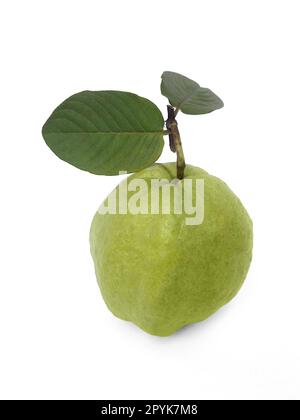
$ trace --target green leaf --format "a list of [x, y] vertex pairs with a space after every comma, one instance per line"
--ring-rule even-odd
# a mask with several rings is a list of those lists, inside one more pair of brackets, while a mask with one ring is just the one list
[[180, 74], [173, 72], [167, 71], [162, 74], [161, 93], [168, 98], [171, 105], [186, 114], [194, 114], [192, 115], [209, 113], [224, 106], [222, 100], [209, 89], [201, 87], [194, 81]]
[[131, 93], [118, 91], [83, 91], [70, 97], [57, 107], [46, 122], [42, 130], [43, 136], [47, 144], [56, 155], [63, 160], [81, 169], [95, 174], [114, 175], [120, 171], [135, 172], [153, 164], [160, 156], [164, 145], [163, 136], [164, 119], [159, 109], [150, 101]]

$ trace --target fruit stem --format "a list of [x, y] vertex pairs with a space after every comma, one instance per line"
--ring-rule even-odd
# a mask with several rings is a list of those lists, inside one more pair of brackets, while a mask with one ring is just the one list
[[177, 179], [184, 179], [185, 160], [180, 135], [177, 122], [175, 118], [176, 117], [176, 113], [175, 109], [171, 106], [167, 105], [168, 114], [168, 118], [166, 121], [166, 126], [169, 132], [169, 143], [171, 151], [177, 154]]

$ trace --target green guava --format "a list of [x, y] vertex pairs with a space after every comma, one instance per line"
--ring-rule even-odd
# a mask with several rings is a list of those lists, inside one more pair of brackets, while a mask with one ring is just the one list
[[[108, 198], [93, 219], [90, 235], [91, 252], [100, 289], [106, 304], [113, 314], [119, 318], [132, 322], [148, 333], [159, 336], [168, 336], [188, 324], [203, 321], [228, 302], [237, 294], [245, 279], [251, 262], [253, 237], [252, 222], [247, 212], [237, 197], [224, 182], [199, 168], [187, 165], [184, 180], [176, 180], [174, 188], [179, 188], [186, 179], [203, 179], [204, 191], [204, 217], [199, 224], [187, 224], [188, 214], [179, 214], [173, 208], [175, 193], [171, 192], [171, 207], [170, 214], [164, 214], [163, 205], [159, 204], [158, 214], [133, 214], [129, 212], [125, 214], [111, 214], [103, 212], [103, 206], [108, 204]], [[150, 188], [153, 179], [164, 179], [168, 183], [176, 178], [176, 163], [154, 164], [154, 165], [130, 176], [126, 181], [127, 185], [132, 181], [142, 180]], [[151, 204], [151, 194], [146, 189], [140, 188], [138, 200], [134, 195], [137, 191], [129, 191], [127, 201], [134, 200]], [[114, 196], [117, 210], [119, 202], [119, 189], [124, 182], [110, 194], [111, 202]], [[196, 201], [194, 188], [191, 193], [194, 205]], [[158, 200], [162, 201], [163, 194], [160, 190]]]

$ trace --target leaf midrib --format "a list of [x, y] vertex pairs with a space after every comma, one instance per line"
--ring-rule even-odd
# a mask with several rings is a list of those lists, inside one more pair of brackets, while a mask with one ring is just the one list
[[135, 132], [127, 131], [122, 131], [118, 132], [112, 131], [72, 131], [65, 132], [57, 131], [45, 131], [44, 133], [45, 135], [54, 134], [59, 134], [59, 135], [63, 134], [67, 135], [74, 134], [87, 134], [85, 135], [92, 134], [102, 134], [123, 135], [151, 135], [155, 134], [160, 135], [166, 135], [165, 131], [161, 130], [163, 131], [133, 131]]
[[189, 95], [182, 100], [176, 107], [179, 109], [181, 108], [182, 104], [183, 104], [194, 96], [197, 92], [197, 91], [201, 90], [201, 86], [198, 86], [200, 87], [196, 87], [198, 88], [196, 89]]

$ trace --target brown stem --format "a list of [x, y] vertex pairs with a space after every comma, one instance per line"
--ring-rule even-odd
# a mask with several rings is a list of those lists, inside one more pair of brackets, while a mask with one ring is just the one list
[[166, 122], [166, 126], [169, 132], [169, 142], [171, 151], [176, 152], [177, 154], [177, 179], [184, 179], [185, 160], [179, 131], [176, 119], [175, 120], [176, 113], [175, 109], [169, 105], [167, 106], [168, 112], [168, 118]]

